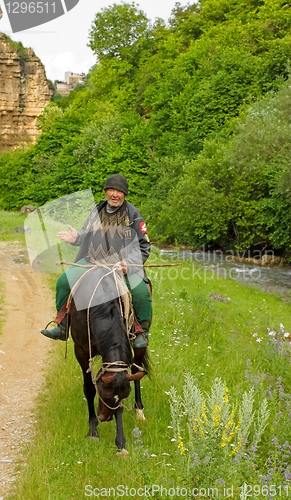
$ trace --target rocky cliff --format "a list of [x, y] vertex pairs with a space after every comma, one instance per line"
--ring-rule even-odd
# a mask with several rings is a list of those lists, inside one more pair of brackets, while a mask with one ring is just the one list
[[38, 57], [34, 54], [33, 50], [24, 48], [20, 42], [14, 42], [6, 35], [0, 32], [0, 152], [6, 150], [10, 150], [16, 147], [34, 142], [39, 132], [37, 125], [37, 119], [51, 99], [52, 92], [47, 81], [44, 67]]

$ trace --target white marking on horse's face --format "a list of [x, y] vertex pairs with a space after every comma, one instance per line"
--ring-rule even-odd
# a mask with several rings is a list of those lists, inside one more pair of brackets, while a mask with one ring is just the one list
[[119, 402], [119, 398], [118, 395], [115, 395], [114, 398], [115, 403], [117, 404]]

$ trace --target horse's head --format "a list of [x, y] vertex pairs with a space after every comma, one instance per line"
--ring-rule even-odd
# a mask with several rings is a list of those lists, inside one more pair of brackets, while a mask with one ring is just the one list
[[139, 372], [135, 374], [128, 374], [125, 370], [120, 372], [106, 372], [97, 380], [97, 387], [99, 396], [99, 400], [97, 412], [98, 418], [102, 421], [108, 421], [112, 420], [115, 411], [122, 406], [122, 400], [127, 398], [130, 393], [130, 381], [140, 379], [144, 374], [144, 372]]
[[112, 420], [114, 412], [122, 405], [122, 400], [128, 397], [130, 393], [130, 382], [125, 371], [119, 372], [105, 372], [103, 376], [99, 378], [97, 382], [97, 386], [99, 397], [99, 402], [97, 412], [98, 418], [102, 421], [108, 421]]

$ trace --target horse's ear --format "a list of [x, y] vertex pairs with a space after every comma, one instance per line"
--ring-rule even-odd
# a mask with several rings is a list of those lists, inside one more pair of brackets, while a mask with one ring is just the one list
[[146, 372], [137, 372], [134, 374], [127, 374], [127, 377], [129, 381], [139, 380], [145, 376]]

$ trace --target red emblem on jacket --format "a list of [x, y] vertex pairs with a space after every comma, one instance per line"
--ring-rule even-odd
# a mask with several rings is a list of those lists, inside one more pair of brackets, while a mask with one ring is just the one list
[[144, 222], [140, 222], [139, 227], [140, 225], [140, 231], [144, 234], [148, 233], [147, 232], [147, 230], [146, 223]]

